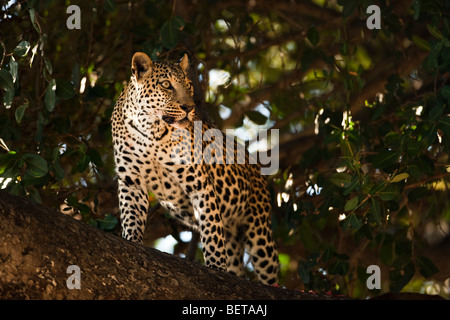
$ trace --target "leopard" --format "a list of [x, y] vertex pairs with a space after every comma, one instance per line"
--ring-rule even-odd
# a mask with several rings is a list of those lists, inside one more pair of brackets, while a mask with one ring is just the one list
[[[266, 179], [261, 173], [260, 164], [250, 163], [247, 149], [242, 151], [237, 140], [226, 139], [224, 133], [200, 117], [194, 98], [193, 82], [189, 76], [190, 62], [187, 52], [178, 62], [158, 61], [141, 52], [136, 52], [132, 57], [130, 79], [116, 100], [112, 115], [112, 132], [113, 148], [117, 178], [121, 233], [122, 238], [142, 245], [149, 208], [149, 196], [153, 195], [168, 214], [186, 227], [199, 233], [204, 264], [208, 267], [228, 272], [240, 277], [246, 277], [244, 253], [247, 252], [258, 281], [268, 285], [277, 285], [279, 267], [278, 254], [273, 235], [271, 217], [271, 198]], [[231, 154], [244, 161], [233, 161], [233, 157], [225, 159], [225, 154]], [[211, 152], [202, 154], [207, 149]]]

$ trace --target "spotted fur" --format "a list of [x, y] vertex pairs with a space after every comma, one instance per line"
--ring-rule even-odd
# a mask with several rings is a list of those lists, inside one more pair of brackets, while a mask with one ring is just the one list
[[[188, 227], [199, 231], [205, 263], [209, 267], [225, 270], [240, 276], [244, 275], [243, 262], [244, 250], [248, 251], [255, 271], [260, 281], [267, 284], [273, 284], [277, 282], [278, 260], [272, 233], [270, 217], [271, 211], [270, 198], [265, 179], [260, 175], [260, 166], [248, 164], [248, 156], [244, 155], [246, 164], [223, 164], [205, 159], [196, 163], [195, 134], [206, 134], [214, 127], [203, 121], [199, 127], [194, 125], [196, 118], [192, 85], [187, 75], [189, 62], [186, 54], [179, 63], [169, 64], [151, 61], [143, 52], [133, 55], [131, 80], [117, 100], [112, 117], [112, 128], [116, 169], [118, 176], [118, 188], [122, 230], [122, 237], [132, 241], [142, 243], [149, 202], [148, 193], [152, 192], [172, 216]], [[215, 148], [221, 144], [225, 148], [234, 148], [235, 157], [242, 156], [236, 146], [227, 145], [225, 138], [216, 140], [208, 137], [202, 141], [202, 148]], [[210, 153], [217, 159], [226, 155]]]

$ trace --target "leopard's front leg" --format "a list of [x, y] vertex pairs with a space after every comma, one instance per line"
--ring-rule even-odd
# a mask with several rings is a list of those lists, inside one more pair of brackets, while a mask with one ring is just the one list
[[201, 164], [193, 164], [186, 166], [178, 166], [176, 170], [181, 186], [192, 203], [194, 214], [198, 224], [204, 259], [206, 266], [226, 271], [227, 269], [227, 261], [225, 241], [223, 221], [216, 198], [214, 187], [208, 174], [207, 165]]
[[200, 231], [200, 235], [205, 265], [209, 267], [225, 271], [227, 270], [227, 260], [223, 224], [221, 214], [217, 205], [215, 196], [212, 190], [212, 186], [205, 186], [207, 187], [193, 194], [191, 198], [195, 214], [199, 222]]
[[119, 175], [118, 184], [118, 191], [121, 223], [122, 229], [122, 237], [125, 239], [142, 244], [147, 215], [147, 211], [149, 204], [146, 189], [140, 184], [139, 179], [131, 175]]

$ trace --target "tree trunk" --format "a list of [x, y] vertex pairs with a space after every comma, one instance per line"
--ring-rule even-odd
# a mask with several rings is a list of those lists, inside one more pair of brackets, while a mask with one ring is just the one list
[[[83, 223], [65, 215], [21, 197], [15, 196], [0, 190], [0, 299], [190, 299], [194, 300], [209, 299], [339, 299], [336, 297], [324, 296], [262, 285], [202, 266], [193, 262], [132, 243]], [[72, 265], [79, 266], [80, 282], [80, 289], [73, 288], [76, 272], [68, 267]]]

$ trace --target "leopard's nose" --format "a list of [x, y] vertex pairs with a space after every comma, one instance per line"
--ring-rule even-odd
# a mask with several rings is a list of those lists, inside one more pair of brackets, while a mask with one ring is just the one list
[[194, 106], [192, 105], [188, 105], [184, 104], [186, 105], [181, 105], [180, 108], [188, 114], [189, 113], [194, 109]]

